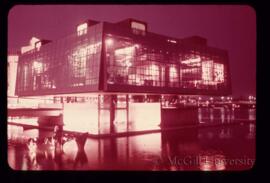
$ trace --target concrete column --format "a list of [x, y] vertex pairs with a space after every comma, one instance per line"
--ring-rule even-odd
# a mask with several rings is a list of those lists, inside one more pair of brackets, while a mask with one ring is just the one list
[[100, 105], [101, 105], [100, 102], [101, 104], [100, 95], [98, 95], [98, 134], [100, 134], [100, 112], [101, 108]]
[[111, 95], [110, 98], [110, 133], [114, 133], [115, 131], [114, 121], [115, 119], [116, 105], [117, 99], [117, 95]]
[[129, 129], [129, 101], [130, 103], [129, 99], [129, 95], [126, 95], [126, 130], [128, 133]]

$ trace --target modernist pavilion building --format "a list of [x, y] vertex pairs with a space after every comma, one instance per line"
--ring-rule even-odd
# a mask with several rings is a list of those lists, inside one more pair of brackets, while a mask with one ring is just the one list
[[[201, 95], [222, 96], [231, 94], [231, 85], [227, 51], [218, 48], [208, 47], [206, 39], [196, 36], [180, 39], [156, 34], [148, 31], [147, 23], [132, 19], [127, 19], [118, 23], [100, 22], [88, 20], [77, 26], [77, 31], [70, 35], [61, 39], [53, 41], [42, 40], [36, 39], [32, 40], [32, 47], [24, 47], [18, 61], [16, 92], [17, 96], [53, 96], [55, 102], [67, 103], [72, 100], [78, 103], [81, 99], [85, 102], [92, 100], [90, 96], [94, 97], [96, 108], [105, 110], [107, 102], [110, 112], [110, 120], [111, 131], [117, 117], [114, 110], [123, 108], [127, 110], [125, 115], [126, 121], [131, 121], [131, 105], [148, 101], [149, 105], [157, 103], [166, 98], [176, 98], [182, 95]], [[94, 128], [100, 130], [100, 116], [97, 121]], [[157, 106], [160, 111], [160, 105], [150, 106], [153, 111]], [[85, 96], [81, 98], [73, 96]], [[95, 129], [92, 133], [96, 133]]]

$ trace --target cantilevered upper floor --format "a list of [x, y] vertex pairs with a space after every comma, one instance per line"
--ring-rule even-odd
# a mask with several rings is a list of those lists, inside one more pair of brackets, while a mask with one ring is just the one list
[[78, 25], [73, 34], [58, 40], [51, 41], [35, 39], [30, 42], [30, 47], [25, 47], [22, 53], [19, 57], [17, 74], [16, 89], [17, 95], [22, 96], [48, 95], [73, 93], [106, 92], [137, 93], [176, 94], [219, 95], [226, 95], [231, 94], [231, 84], [228, 58], [228, 54], [226, 50], [211, 47], [207, 45], [207, 40], [201, 37], [195, 36], [182, 39], [165, 36], [149, 32], [147, 24], [144, 22], [132, 19], [128, 19], [123, 21], [115, 23], [103, 22], [88, 20]]

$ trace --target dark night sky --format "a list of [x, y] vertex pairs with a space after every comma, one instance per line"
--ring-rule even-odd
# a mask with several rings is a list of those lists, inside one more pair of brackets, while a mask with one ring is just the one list
[[163, 5], [75, 5], [45, 5], [30, 5], [26, 6], [20, 5], [10, 9], [8, 20], [8, 48], [13, 50], [18, 49], [22, 46], [27, 45], [32, 36], [45, 39], [55, 40], [74, 32], [77, 24], [87, 19], [92, 19], [101, 21], [116, 22], [128, 18], [135, 18], [147, 22], [149, 31], [161, 34], [180, 38], [197, 35], [207, 38], [210, 46], [226, 49], [229, 51], [230, 66], [232, 79], [233, 93], [234, 96], [256, 94], [256, 14], [254, 10], [248, 6], [234, 5], [236, 6], [224, 5]]

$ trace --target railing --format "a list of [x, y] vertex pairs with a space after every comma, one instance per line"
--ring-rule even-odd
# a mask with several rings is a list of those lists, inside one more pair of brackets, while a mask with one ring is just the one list
[[30, 97], [24, 97], [8, 96], [8, 109], [15, 108], [38, 108], [43, 104], [52, 104], [54, 103], [53, 99], [44, 98]]

